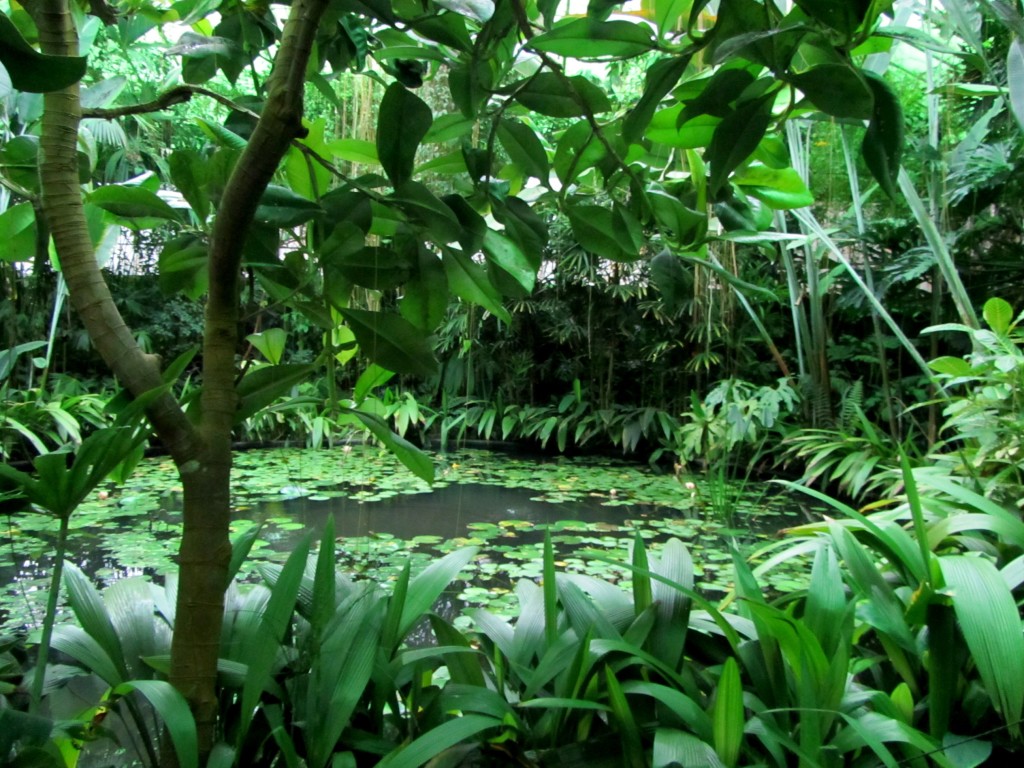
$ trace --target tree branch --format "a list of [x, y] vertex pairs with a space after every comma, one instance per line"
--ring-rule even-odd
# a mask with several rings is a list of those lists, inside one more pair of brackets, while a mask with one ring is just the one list
[[150, 101], [139, 104], [113, 108], [100, 108], [84, 109], [81, 115], [85, 118], [114, 119], [129, 115], [144, 114], [160, 111], [176, 105], [190, 101], [193, 95], [200, 95], [208, 97], [235, 111], [241, 112], [258, 119], [259, 114], [236, 103], [229, 98], [209, 89], [198, 86], [185, 84], [173, 88]]

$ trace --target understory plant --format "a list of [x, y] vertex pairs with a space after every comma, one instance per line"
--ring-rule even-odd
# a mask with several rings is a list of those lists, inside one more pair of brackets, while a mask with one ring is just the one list
[[[541, 583], [523, 579], [515, 587], [520, 612], [514, 620], [480, 609], [470, 610], [471, 631], [460, 630], [437, 599], [476, 555], [473, 549], [456, 550], [413, 576], [408, 565], [387, 591], [372, 581], [354, 581], [337, 570], [331, 523], [314, 555], [308, 537], [283, 564], [260, 567], [261, 583], [230, 586], [220, 649], [218, 696], [223, 726], [210, 765], [451, 766], [492, 762], [525, 766], [558, 765], [585, 759], [589, 765], [669, 768], [674, 765], [895, 766], [908, 761], [953, 768], [970, 768], [1019, 749], [1024, 670], [1006, 661], [1024, 656], [1016, 591], [1024, 582], [1024, 526], [1015, 513], [954, 481], [940, 469], [914, 471], [905, 463], [905, 497], [867, 515], [832, 500], [838, 518], [797, 528], [753, 567], [734, 553], [734, 591], [722, 601], [711, 601], [694, 588], [697, 564], [679, 539], [650, 551], [638, 535], [627, 567], [633, 578], [616, 584], [582, 574], [559, 573], [550, 536], [545, 542]], [[160, 722], [180, 729], [175, 741], [188, 750], [188, 712], [169, 708], [155, 686], [166, 673], [176, 580], [159, 587], [137, 577], [98, 591], [72, 566], [63, 577], [78, 625], [59, 626], [54, 641], [71, 666], [51, 667], [47, 700], [57, 702], [67, 682], [91, 674], [94, 703], [52, 733], [82, 740], [113, 736], [143, 763], [155, 761]], [[761, 586], [765, 572], [794, 557], [808, 561], [806, 589], [776, 596]], [[258, 532], [254, 528], [235, 539], [231, 573], [236, 573]]]
[[1021, 464], [1024, 452], [1024, 334], [1019, 326], [1023, 316], [1015, 314], [1011, 305], [1003, 299], [991, 298], [983, 306], [983, 317], [987, 328], [979, 329], [957, 323], [942, 324], [926, 329], [931, 333], [952, 332], [965, 335], [972, 349], [965, 357], [943, 356], [931, 362], [931, 366], [950, 394], [943, 408], [942, 440], [933, 448], [932, 459], [952, 472], [969, 479], [984, 495], [1013, 500], [1019, 507], [1024, 485]]

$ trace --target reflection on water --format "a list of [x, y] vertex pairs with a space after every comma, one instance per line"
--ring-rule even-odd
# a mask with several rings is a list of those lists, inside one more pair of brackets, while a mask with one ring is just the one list
[[648, 513], [653, 508], [637, 505], [605, 507], [597, 503], [554, 503], [532, 500], [537, 491], [477, 484], [460, 484], [435, 489], [429, 493], [406, 494], [372, 502], [363, 502], [344, 497], [337, 497], [321, 501], [299, 498], [263, 503], [247, 513], [247, 517], [262, 522], [277, 516], [288, 516], [304, 522], [306, 527], [300, 531], [283, 531], [274, 546], [286, 549], [300, 536], [312, 529], [318, 536], [323, 531], [328, 515], [333, 515], [336, 534], [339, 538], [352, 538], [384, 533], [403, 539], [412, 539], [418, 536], [439, 536], [446, 539], [468, 536], [470, 524], [491, 523], [513, 520], [528, 522], [540, 527], [564, 520], [618, 524]]
[[[476, 483], [455, 483], [425, 492], [401, 494], [372, 501], [353, 498], [359, 489], [349, 487], [333, 496], [320, 487], [314, 499], [301, 487], [284, 487], [281, 494], [263, 496], [264, 500], [236, 511], [236, 533], [246, 529], [249, 521], [262, 524], [262, 548], [255, 549], [252, 557], [279, 561], [310, 533], [318, 541], [329, 517], [333, 517], [339, 563], [381, 578], [384, 570], [413, 556], [425, 560], [439, 555], [441, 541], [465, 538], [483, 539], [484, 554], [471, 587], [499, 585], [507, 591], [514, 579], [539, 573], [540, 543], [547, 527], [572, 533], [555, 540], [558, 556], [568, 560], [579, 548], [624, 546], [639, 530], [650, 543], [680, 535], [694, 549], [710, 551], [701, 564], [709, 578], [724, 571], [730, 557], [725, 551], [723, 535], [748, 541], [793, 523], [796, 506], [790, 496], [764, 496], [735, 518], [734, 529], [711, 521], [712, 513], [692, 506], [678, 509], [650, 504], [602, 505], [613, 499], [610, 494], [583, 496], [582, 500], [553, 502], [536, 499], [537, 490]], [[173, 567], [180, 525], [180, 495], [164, 491], [152, 509], [132, 515], [123, 514], [136, 499], [129, 491], [101, 515], [76, 515], [67, 556], [101, 587], [126, 577], [142, 575], [158, 580]], [[22, 522], [24, 532], [11, 523], [6, 541], [0, 537], [0, 584], [7, 585], [0, 597], [0, 628], [37, 625], [42, 615], [53, 561], [53, 532]], [[397, 539], [388, 559], [365, 544], [379, 538]], [[20, 535], [20, 548], [13, 545], [13, 536]], [[664, 527], [668, 519], [677, 525]]]

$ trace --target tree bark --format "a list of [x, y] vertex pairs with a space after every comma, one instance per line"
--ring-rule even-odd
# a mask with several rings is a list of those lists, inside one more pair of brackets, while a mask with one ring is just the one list
[[[179, 588], [172, 648], [171, 681], [188, 698], [197, 722], [201, 760], [203, 764], [217, 737], [216, 671], [229, 563], [231, 439], [237, 405], [235, 351], [238, 343], [239, 281], [242, 248], [260, 198], [293, 138], [300, 136], [305, 73], [318, 23], [328, 0], [294, 0], [268, 86], [268, 98], [259, 122], [225, 189], [214, 226], [209, 259], [210, 276], [203, 350], [203, 416], [198, 428], [193, 427], [170, 392], [159, 396], [147, 410], [147, 416], [178, 467], [184, 491], [183, 531], [179, 554]], [[77, 144], [81, 107], [78, 84], [46, 95], [41, 142], [41, 177], [43, 208], [51, 230], [72, 301], [95, 347], [122, 384], [136, 397], [163, 385], [157, 358], [142, 352], [117, 309], [96, 260], [87, 227], [78, 176]], [[42, 50], [55, 55], [77, 55], [77, 38], [66, 0], [37, 0], [28, 4], [39, 29]]]

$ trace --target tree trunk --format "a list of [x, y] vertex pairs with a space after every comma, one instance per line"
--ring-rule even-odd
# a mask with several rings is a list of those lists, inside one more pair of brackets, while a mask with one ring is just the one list
[[[293, 3], [268, 87], [268, 98], [257, 126], [226, 187], [214, 226], [209, 262], [210, 276], [203, 353], [203, 418], [198, 428], [193, 427], [170, 392], [160, 396], [147, 408], [147, 416], [176, 463], [184, 489], [183, 532], [179, 555], [179, 589], [172, 649], [171, 680], [187, 698], [196, 717], [202, 763], [213, 746], [217, 733], [216, 671], [229, 563], [231, 437], [238, 400], [235, 388], [239, 282], [242, 247], [262, 192], [270, 181], [291, 141], [300, 134], [304, 77], [316, 29], [328, 0], [297, 0]], [[87, 228], [78, 176], [77, 143], [81, 108], [78, 84], [46, 95], [41, 142], [41, 178], [44, 211], [51, 230], [72, 301], [95, 347], [118, 379], [136, 397], [163, 386], [157, 357], [143, 353], [117, 310], [96, 259]], [[27, 4], [39, 28], [42, 50], [54, 55], [77, 55], [77, 38], [66, 0], [40, 0]]]

